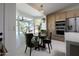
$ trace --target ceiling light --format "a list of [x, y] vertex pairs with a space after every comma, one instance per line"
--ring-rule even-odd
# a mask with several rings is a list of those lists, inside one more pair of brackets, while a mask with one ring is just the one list
[[44, 13], [43, 4], [40, 5], [41, 9], [40, 11], [43, 15]]

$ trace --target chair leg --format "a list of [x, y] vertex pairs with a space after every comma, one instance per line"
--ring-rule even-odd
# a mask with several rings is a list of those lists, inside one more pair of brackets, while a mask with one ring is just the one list
[[49, 53], [50, 53], [50, 46], [48, 42]]
[[31, 55], [32, 47], [31, 49], [30, 47], [30, 57]]
[[25, 52], [26, 54], [27, 47], [26, 45]]
[[42, 45], [43, 41], [41, 38], [41, 43]]
[[5, 52], [7, 53], [8, 52], [6, 48], [4, 47]]
[[51, 50], [52, 48], [52, 44], [50, 42]]

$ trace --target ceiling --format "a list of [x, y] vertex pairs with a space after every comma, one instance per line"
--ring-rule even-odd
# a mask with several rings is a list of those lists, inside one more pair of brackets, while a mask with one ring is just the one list
[[27, 4], [23, 3], [17, 3], [16, 6], [16, 15], [28, 17], [30, 18], [39, 17], [43, 16], [43, 14], [42, 14], [37, 10], [34, 8], [33, 8]]
[[[59, 10], [67, 7], [73, 5], [72, 3], [43, 3], [43, 5], [44, 14], [47, 15], [51, 13], [53, 13]], [[29, 3], [27, 4], [34, 8], [38, 10], [39, 12], [41, 9], [40, 5], [42, 4], [42, 3]]]
[[[40, 17], [39, 18], [43, 16], [45, 16], [40, 12], [41, 8], [40, 5], [42, 4], [40, 3], [17, 3], [16, 6], [16, 16], [17, 14], [20, 15], [25, 16], [31, 18], [33, 18], [38, 17], [36, 18]], [[44, 14], [47, 15], [51, 13], [53, 13], [60, 10], [70, 6], [75, 5], [71, 3], [43, 3]]]

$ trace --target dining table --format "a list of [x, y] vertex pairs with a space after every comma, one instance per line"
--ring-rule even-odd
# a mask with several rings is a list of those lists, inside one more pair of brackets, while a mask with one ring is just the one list
[[33, 34], [35, 41], [36, 42], [38, 42], [38, 46], [37, 44], [38, 48], [44, 49], [43, 48], [45, 49], [46, 47], [44, 43], [43, 44], [43, 40], [46, 40], [47, 36], [46, 34], [41, 34], [39, 35], [38, 33], [34, 33], [36, 34]]
[[45, 35], [41, 35], [40, 37], [41, 41], [41, 45], [42, 45], [44, 49], [46, 47], [44, 43], [43, 42], [44, 39], [45, 41], [47, 36]]

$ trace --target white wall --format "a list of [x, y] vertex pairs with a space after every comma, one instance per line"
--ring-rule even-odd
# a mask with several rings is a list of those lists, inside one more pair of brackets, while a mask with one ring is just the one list
[[16, 24], [16, 4], [12, 3], [8, 4], [7, 2], [5, 5], [5, 47], [6, 47], [8, 51], [8, 55], [10, 56], [11, 55], [12, 56], [16, 54], [16, 28], [15, 30], [16, 26], [15, 28]]
[[3, 4], [0, 4], [0, 32], [3, 32]]

